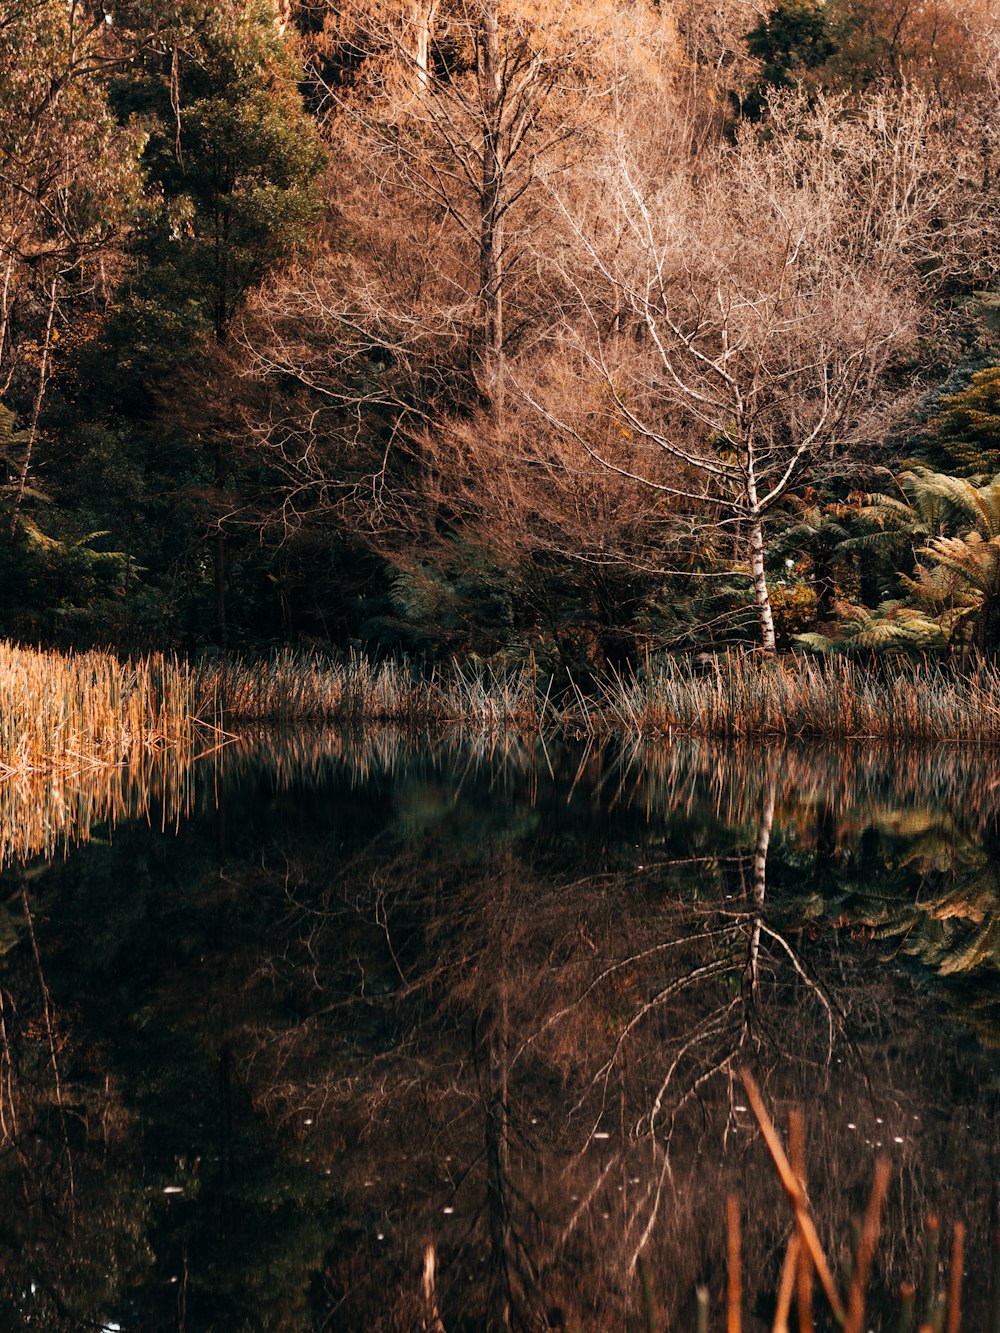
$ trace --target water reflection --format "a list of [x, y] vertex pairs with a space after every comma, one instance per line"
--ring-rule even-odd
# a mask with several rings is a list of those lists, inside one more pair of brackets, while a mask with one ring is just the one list
[[998, 767], [968, 752], [903, 756], [816, 751], [723, 752], [693, 745], [656, 750], [480, 743], [373, 733], [245, 737], [208, 757], [76, 799], [89, 818], [75, 826], [64, 795], [59, 838], [18, 844], [42, 851], [92, 837], [65, 859], [18, 860], [5, 872], [0, 979], [1, 1302], [37, 1327], [423, 1329], [639, 1327], [638, 1252], [650, 1255], [657, 1301], [673, 1327], [693, 1327], [693, 1285], [705, 1280], [721, 1302], [724, 1195], [734, 1185], [744, 1200], [750, 1328], [768, 1325], [788, 1217], [734, 1073], [751, 1066], [781, 1117], [796, 1100], [806, 1106], [813, 1203], [824, 1242], [837, 1263], [849, 1258], [849, 1217], [862, 1203], [877, 1150], [890, 1152], [896, 1171], [877, 1291], [918, 1272], [915, 1248], [927, 1211], [970, 1224], [966, 1328], [984, 1327], [995, 1149], [997, 1001]]

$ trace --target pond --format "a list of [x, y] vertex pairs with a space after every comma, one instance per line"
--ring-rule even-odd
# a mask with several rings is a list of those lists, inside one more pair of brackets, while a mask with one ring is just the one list
[[[941, 1219], [934, 1287], [946, 1285], [953, 1223], [966, 1224], [964, 1329], [989, 1327], [1000, 1036], [1000, 759], [970, 751], [734, 750], [687, 743], [653, 747], [329, 732], [246, 736], [197, 761], [160, 760], [72, 792], [9, 783], [0, 793], [3, 890], [0, 918], [0, 1299], [19, 1325], [50, 1329], [310, 1330], [645, 1329], [641, 1254], [661, 1327], [695, 1329], [695, 1287], [708, 1287], [712, 1327], [724, 1327], [727, 1194], [737, 1196], [743, 1230], [744, 1328], [769, 1330], [792, 1217], [740, 1077], [751, 1070], [781, 1134], [801, 1106], [811, 1212], [840, 1290], [879, 1155], [889, 1158], [891, 1179], [873, 1277], [869, 1327], [886, 1328], [901, 1281], [921, 1278], [929, 1215]], [[817, 1287], [816, 1328], [832, 1327]]]

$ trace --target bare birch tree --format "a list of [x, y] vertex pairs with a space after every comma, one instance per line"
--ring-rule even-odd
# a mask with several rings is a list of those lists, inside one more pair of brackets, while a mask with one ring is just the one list
[[954, 272], [973, 191], [963, 163], [942, 135], [926, 99], [905, 93], [900, 99], [879, 95], [857, 109], [831, 98], [812, 108], [796, 97], [776, 107], [765, 136], [747, 128], [709, 160], [668, 164], [643, 159], [634, 144], [620, 140], [585, 197], [560, 196], [567, 248], [549, 268], [576, 308], [553, 332], [562, 378], [541, 376], [528, 364], [514, 371], [524, 395], [548, 427], [552, 442], [538, 449], [539, 465], [565, 469], [567, 449], [654, 494], [671, 512], [731, 537], [735, 557], [752, 582], [762, 648], [774, 652], [775, 632], [767, 576], [767, 517], [798, 486], [818, 473], [847, 469], [862, 447], [879, 439], [900, 395], [884, 378], [911, 352], [921, 326], [923, 293], [942, 271]]

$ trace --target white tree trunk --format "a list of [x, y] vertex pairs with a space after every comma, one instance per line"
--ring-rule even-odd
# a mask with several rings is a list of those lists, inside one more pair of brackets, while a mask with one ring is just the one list
[[775, 632], [771, 605], [764, 564], [764, 543], [762, 522], [759, 514], [753, 514], [750, 523], [750, 560], [755, 600], [761, 628], [761, 645], [765, 653], [774, 654], [776, 650]]
[[413, 0], [410, 11], [410, 18], [413, 34], [413, 58], [418, 86], [421, 92], [428, 90], [430, 83], [430, 58], [434, 21], [438, 7], [439, 0]]

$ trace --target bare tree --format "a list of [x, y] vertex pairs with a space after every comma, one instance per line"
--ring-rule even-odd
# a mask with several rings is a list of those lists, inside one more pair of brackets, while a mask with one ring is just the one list
[[[609, 37], [624, 22], [611, 0], [595, 7], [568, 0], [536, 5], [532, 0], [425, 0], [388, 16], [379, 4], [346, 6], [338, 18], [360, 69], [349, 87], [326, 85], [328, 135], [336, 155], [336, 192], [331, 199], [337, 223], [353, 238], [350, 253], [270, 288], [262, 305], [278, 325], [292, 304], [301, 316], [311, 309], [341, 323], [352, 351], [395, 366], [410, 358], [426, 364], [446, 350], [453, 379], [467, 371], [485, 403], [499, 392], [501, 359], [535, 323], [537, 298], [532, 240], [547, 223], [544, 188], [582, 162], [594, 127], [621, 75], [612, 57], [621, 45]], [[256, 334], [257, 369], [295, 374], [301, 339], [291, 348]], [[633, 27], [651, 50], [670, 26], [660, 19]]]
[[364, 58], [349, 88], [331, 88], [328, 128], [337, 156], [334, 226], [352, 242], [273, 280], [255, 301], [241, 338], [261, 405], [246, 433], [276, 471], [277, 513], [283, 533], [317, 512], [337, 515], [423, 552], [445, 532], [462, 531], [509, 569], [526, 551], [603, 571], [752, 579], [754, 602], [734, 614], [756, 620], [767, 651], [777, 642], [766, 570], [771, 514], [803, 484], [852, 475], [911, 400], [918, 339], [948, 306], [929, 299], [985, 280], [991, 251], [989, 114], [977, 104], [959, 118], [919, 91], [878, 92], [859, 99], [786, 97], [773, 106], [766, 134], [749, 126], [727, 142], [706, 91], [711, 59], [729, 67], [734, 19], [725, 5], [716, 26], [684, 5], [666, 6], [655, 17], [607, 4], [584, 34], [578, 7], [442, 0], [438, 6], [392, 13], [354, 8], [351, 40]]
[[885, 375], [911, 352], [920, 326], [923, 293], [960, 261], [958, 234], [968, 220], [966, 168], [921, 95], [878, 95], [859, 108], [828, 98], [811, 108], [803, 98], [791, 97], [775, 106], [766, 135], [747, 127], [709, 160], [665, 163], [620, 138], [586, 195], [559, 196], [567, 245], [548, 267], [575, 307], [552, 332], [559, 375], [521, 363], [513, 375], [559, 445], [538, 450], [538, 464], [563, 469], [566, 448], [653, 493], [673, 512], [699, 522], [706, 534], [724, 528], [752, 581], [763, 650], [774, 652], [775, 634], [766, 571], [766, 521], [771, 511], [817, 469], [842, 470], [882, 433], [900, 393], [886, 386]]
[[[276, 276], [252, 302], [241, 332], [247, 378], [256, 382], [256, 406], [248, 409], [244, 438], [267, 463], [273, 490], [250, 517], [284, 536], [332, 517], [385, 547], [424, 548], [445, 530], [438, 516], [474, 513], [478, 529], [516, 542], [525, 525], [496, 523], [490, 458], [481, 447], [520, 402], [498, 411], [504, 359], [533, 343], [550, 324], [549, 293], [538, 272], [537, 251], [563, 227], [553, 205], [555, 181], [586, 180], [606, 126], [661, 100], [682, 62], [672, 14], [603, 0], [596, 7], [571, 0], [452, 0], [403, 8], [359, 0], [326, 13], [325, 50], [345, 57], [327, 66], [326, 131], [336, 159], [330, 199], [334, 244], [303, 264]], [[573, 521], [544, 543], [573, 548], [580, 523]], [[533, 506], [525, 497], [503, 499], [508, 517], [525, 516]], [[468, 423], [478, 447], [474, 458], [452, 425]], [[483, 468], [491, 483], [488, 493], [480, 484]]]

